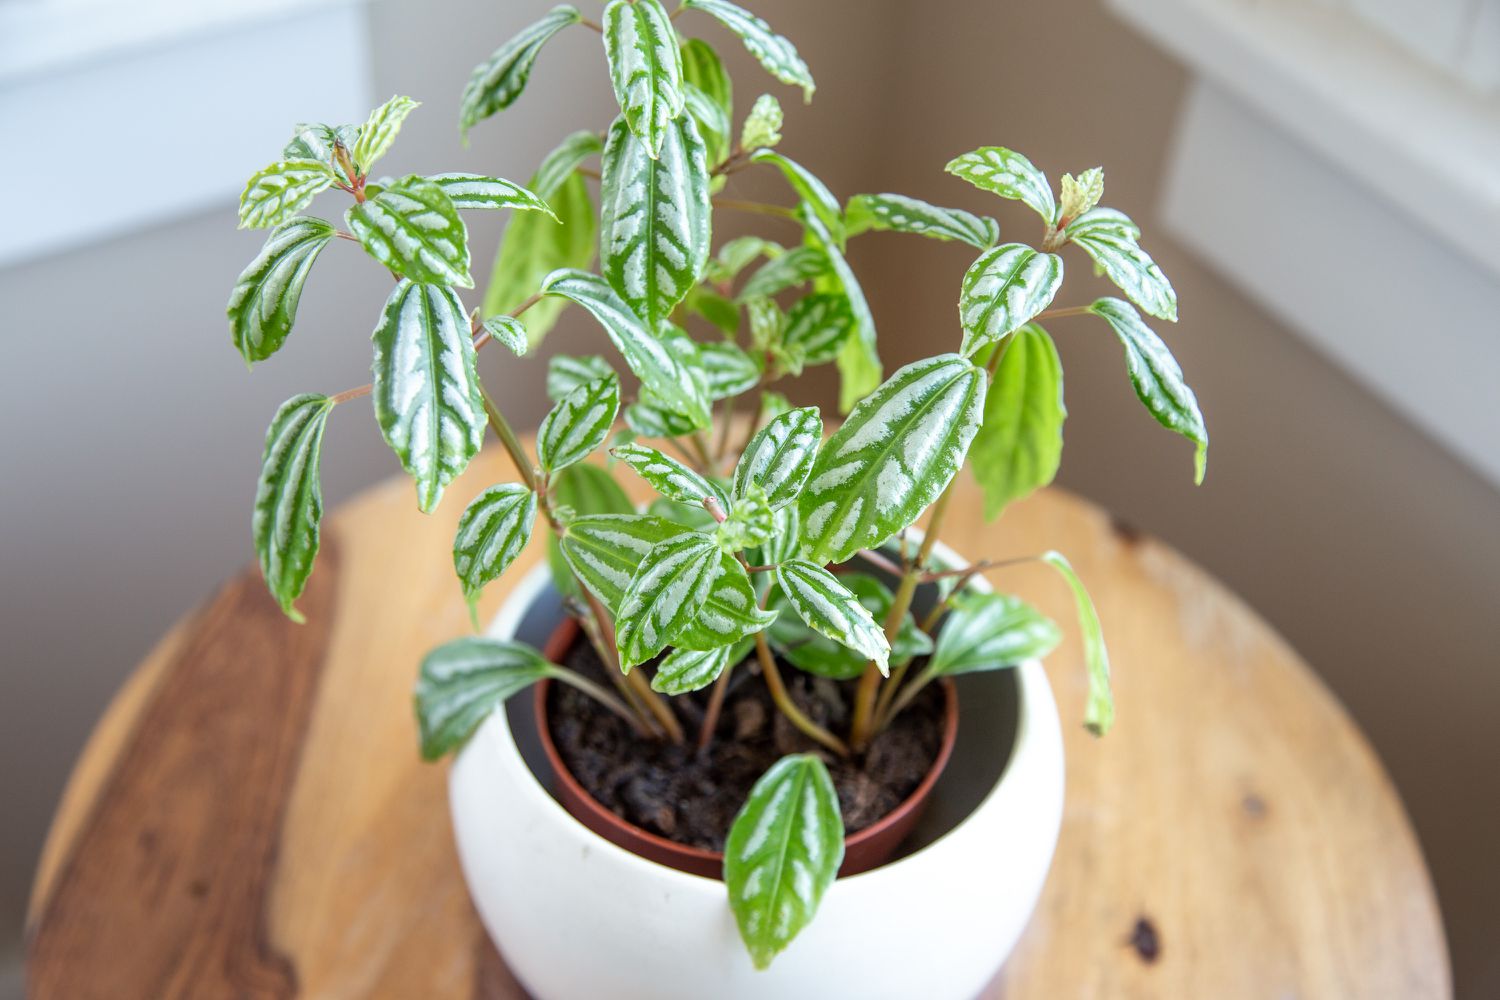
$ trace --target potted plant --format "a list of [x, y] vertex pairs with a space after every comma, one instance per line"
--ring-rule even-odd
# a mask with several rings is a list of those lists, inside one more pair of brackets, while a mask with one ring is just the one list
[[[992, 591], [983, 574], [1024, 560], [966, 561], [939, 541], [947, 503], [966, 465], [984, 491], [988, 516], [1054, 478], [1064, 415], [1059, 355], [1040, 321], [1075, 316], [1102, 320], [1119, 336], [1138, 397], [1158, 422], [1194, 441], [1200, 482], [1208, 440], [1196, 401], [1168, 350], [1139, 314], [1176, 321], [1176, 295], [1125, 215], [1101, 206], [1102, 170], [1063, 177], [1059, 191], [1021, 154], [991, 146], [954, 158], [947, 172], [1039, 214], [1038, 243], [1002, 242], [996, 220], [890, 193], [837, 200], [812, 172], [777, 151], [783, 114], [774, 96], [760, 95], [736, 130], [730, 80], [712, 46], [681, 31], [716, 19], [778, 80], [813, 95], [813, 78], [790, 41], [727, 0], [686, 0], [670, 15], [658, 0], [611, 0], [597, 23], [561, 5], [477, 67], [461, 101], [463, 131], [515, 102], [548, 38], [574, 24], [600, 32], [621, 114], [605, 131], [571, 134], [523, 186], [495, 177], [450, 173], [374, 179], [372, 170], [417, 102], [396, 96], [358, 125], [300, 125], [279, 160], [251, 177], [240, 203], [241, 226], [272, 229], [263, 251], [238, 279], [227, 309], [234, 343], [248, 364], [270, 357], [288, 337], [309, 269], [336, 237], [361, 245], [396, 281], [375, 321], [373, 383], [334, 395], [296, 395], [275, 414], [267, 436], [252, 528], [266, 583], [289, 616], [314, 565], [321, 512], [318, 472], [323, 428], [336, 406], [369, 394], [379, 426], [430, 512], [494, 430], [519, 478], [484, 489], [462, 513], [452, 555], [469, 607], [545, 524], [549, 565], [519, 582], [489, 635], [454, 639], [425, 658], [415, 692], [422, 754], [432, 760], [462, 748], [450, 785], [461, 856], [478, 908], [520, 977], [540, 996], [971, 995], [1003, 959], [1040, 891], [1060, 819], [1062, 770], [1055, 706], [1037, 661], [1060, 641], [1057, 627], [1020, 598]], [[961, 281], [958, 322], [941, 352], [884, 376], [871, 312], [844, 254], [848, 239], [879, 229], [970, 243], [980, 254]], [[493, 341], [520, 357], [536, 345], [569, 302], [591, 313], [614, 348], [610, 356], [552, 357], [545, 374], [553, 405], [529, 450], [476, 374], [475, 353]], [[1107, 655], [1092, 602], [1065, 558], [1042, 552], [1075, 596], [1089, 679], [1086, 724], [1101, 735], [1113, 721]], [[457, 289], [474, 287], [463, 210], [513, 210], [481, 308], [466, 307]], [[897, 857], [953, 751], [963, 702], [968, 791], [917, 850]], [[841, 422], [792, 404], [770, 386], [830, 362], [841, 374]], [[1053, 308], [1074, 248], [1126, 295]], [[750, 236], [712, 245], [715, 209], [773, 216], [791, 244]], [[722, 193], [735, 173], [779, 172], [794, 204], [747, 203]], [[301, 212], [330, 187], [349, 197], [344, 228]], [[629, 500], [617, 478], [639, 477], [657, 496], [643, 510]], [[529, 761], [512, 733], [534, 716], [539, 742]], [[539, 614], [545, 650], [515, 638]], [[530, 710], [505, 701], [532, 687]]]

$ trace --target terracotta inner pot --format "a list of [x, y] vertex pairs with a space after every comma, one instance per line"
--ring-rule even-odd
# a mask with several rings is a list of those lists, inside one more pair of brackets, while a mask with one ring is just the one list
[[[643, 858], [686, 872], [713, 878], [722, 878], [723, 854], [675, 842], [634, 825], [600, 804], [574, 777], [564, 763], [552, 739], [547, 717], [547, 702], [552, 682], [544, 680], [534, 687], [534, 709], [541, 746], [557, 781], [556, 794], [568, 812], [591, 831]], [[888, 861], [921, 817], [936, 782], [951, 756], [957, 734], [958, 706], [956, 687], [949, 678], [939, 681], [944, 700], [941, 741], [933, 765], [913, 792], [883, 818], [845, 838], [845, 857], [839, 875], [846, 876], [870, 870]], [[543, 654], [554, 662], [561, 662], [581, 634], [576, 620], [566, 616], [549, 638]]]

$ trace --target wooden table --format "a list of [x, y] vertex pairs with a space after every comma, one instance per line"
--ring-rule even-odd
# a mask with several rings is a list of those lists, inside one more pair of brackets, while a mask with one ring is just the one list
[[[419, 763], [410, 694], [419, 658], [430, 646], [465, 633], [468, 623], [448, 551], [465, 500], [489, 483], [516, 478], [503, 455], [487, 451], [430, 518], [417, 513], [410, 484], [393, 480], [336, 512], [325, 527], [325, 547], [302, 604], [310, 624], [288, 624], [248, 569], [167, 635], [115, 699], [75, 769], [43, 853], [28, 917], [29, 977], [35, 998], [391, 997], [396, 998], [523, 997], [484, 933], [466, 895], [451, 838], [443, 767]], [[1101, 742], [1082, 729], [1085, 681], [1068, 593], [1047, 568], [1022, 568], [996, 578], [1066, 625], [1069, 638], [1048, 662], [1067, 737], [1067, 805], [1055, 864], [1029, 931], [986, 996], [1008, 998], [1418, 998], [1450, 996], [1449, 968], [1434, 893], [1399, 798], [1358, 729], [1295, 653], [1231, 593], [1171, 550], [1057, 489], [1032, 497], [986, 526], [976, 489], [956, 494], [945, 535], [961, 549], [996, 557], [1055, 547], [1069, 556], [1092, 590], [1106, 627], [1116, 674], [1118, 726]], [[513, 581], [543, 556], [535, 541], [506, 579]], [[506, 587], [491, 585], [481, 611], [494, 614]]]

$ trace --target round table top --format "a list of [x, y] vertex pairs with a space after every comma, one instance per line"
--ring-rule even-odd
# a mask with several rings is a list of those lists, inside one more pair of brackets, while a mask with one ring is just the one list
[[[288, 623], [249, 568], [171, 630], [116, 697], [77, 765], [47, 840], [28, 913], [28, 974], [33, 997], [385, 996], [399, 998], [524, 997], [476, 918], [459, 871], [446, 802], [446, 766], [420, 762], [410, 694], [420, 657], [433, 645], [468, 632], [467, 612], [451, 568], [451, 539], [464, 500], [489, 483], [517, 478], [503, 453], [485, 451], [433, 516], [418, 514], [409, 482], [392, 480], [336, 511], [325, 525], [324, 548], [301, 605], [309, 624]], [[1438, 908], [1417, 842], [1387, 775], [1348, 715], [1287, 645], [1233, 594], [1165, 545], [1114, 522], [1096, 507], [1056, 489], [1040, 492], [986, 525], [977, 488], [956, 492], [943, 536], [962, 551], [995, 558], [1056, 548], [1068, 556], [1095, 596], [1116, 670], [1117, 726], [1104, 740], [1093, 739], [1080, 724], [1086, 684], [1068, 591], [1048, 568], [1025, 566], [991, 576], [1064, 624], [1068, 639], [1046, 662], [1066, 732], [1067, 798], [1055, 862], [1032, 922], [985, 997], [1449, 997], [1452, 988]], [[480, 604], [487, 616], [544, 550], [538, 538]]]

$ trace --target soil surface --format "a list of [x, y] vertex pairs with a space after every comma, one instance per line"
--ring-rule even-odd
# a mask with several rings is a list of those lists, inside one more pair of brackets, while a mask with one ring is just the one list
[[[698, 755], [695, 740], [710, 689], [670, 699], [689, 736], [682, 746], [638, 738], [626, 723], [572, 687], [552, 683], [547, 714], [554, 742], [567, 768], [592, 796], [615, 814], [648, 831], [699, 848], [721, 851], [730, 826], [757, 778], [787, 753], [816, 752], [825, 760], [837, 789], [846, 832], [853, 833], [877, 821], [909, 797], [930, 769], [940, 749], [943, 699], [937, 684], [928, 687], [871, 745], [863, 760], [839, 760], [796, 730], [774, 707], [753, 657], [735, 667], [714, 740], [705, 756]], [[808, 715], [843, 735], [856, 682], [815, 677], [779, 660], [783, 676], [796, 701]], [[582, 635], [564, 659], [565, 665], [609, 685], [600, 658]], [[654, 670], [654, 662], [635, 669]]]

